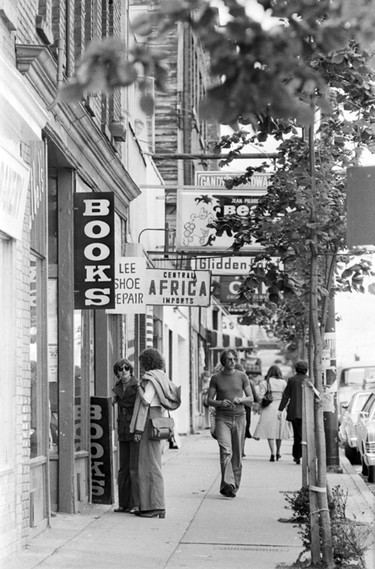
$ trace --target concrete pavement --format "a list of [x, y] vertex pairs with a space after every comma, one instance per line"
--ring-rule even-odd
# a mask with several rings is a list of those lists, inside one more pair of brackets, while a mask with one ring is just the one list
[[[113, 513], [113, 506], [92, 506], [83, 514], [69, 515], [59, 514], [52, 519], [51, 527], [33, 539], [27, 549], [9, 558], [3, 565], [3, 569], [75, 569], [105, 569], [110, 565], [112, 569], [128, 567], [135, 569], [161, 568], [166, 569], [227, 569], [230, 565], [239, 569], [273, 569], [281, 565], [285, 567], [296, 561], [302, 549], [298, 530], [293, 524], [280, 521], [290, 519], [291, 511], [287, 509], [286, 493], [297, 491], [302, 486], [301, 467], [293, 463], [291, 453], [292, 441], [284, 441], [282, 449], [282, 460], [270, 464], [267, 441], [247, 440], [241, 487], [235, 499], [225, 498], [219, 494], [219, 457], [217, 444], [206, 429], [202, 433], [184, 438], [182, 449], [165, 451], [164, 462], [167, 511], [166, 519], [146, 519], [127, 514]], [[374, 522], [375, 497], [344, 457], [342, 474], [328, 474], [331, 486], [339, 485], [348, 491], [347, 515], [361, 521]], [[374, 550], [369, 550], [367, 557], [367, 569], [374, 568]]]

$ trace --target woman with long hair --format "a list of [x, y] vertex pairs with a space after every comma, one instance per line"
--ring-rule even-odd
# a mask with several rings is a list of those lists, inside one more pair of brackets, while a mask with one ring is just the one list
[[[281, 449], [282, 439], [289, 439], [289, 433], [286, 421], [286, 413], [284, 410], [282, 418], [278, 419], [278, 408], [284, 391], [287, 384], [283, 378], [280, 368], [276, 365], [272, 365], [269, 369], [265, 377], [265, 384], [263, 390], [263, 396], [268, 386], [272, 393], [272, 402], [266, 407], [260, 407], [261, 411], [259, 421], [253, 436], [254, 440], [267, 439], [271, 453], [270, 460], [272, 462], [277, 461], [281, 459]], [[260, 399], [262, 398], [262, 394], [260, 394]]]
[[177, 408], [180, 404], [180, 392], [174, 390], [174, 385], [169, 379], [165, 372], [165, 363], [164, 358], [160, 352], [152, 347], [142, 351], [138, 358], [143, 372], [139, 388], [130, 429], [134, 434], [134, 440], [139, 446], [139, 511], [134, 513], [140, 517], [155, 518], [165, 518], [165, 507], [164, 484], [162, 469], [161, 441], [150, 439], [151, 419], [162, 417], [165, 409], [172, 410]]

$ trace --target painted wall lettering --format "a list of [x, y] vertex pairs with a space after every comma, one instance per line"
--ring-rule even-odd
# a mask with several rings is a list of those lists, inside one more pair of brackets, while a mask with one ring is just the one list
[[110, 428], [111, 422], [111, 398], [92, 397], [90, 403], [90, 442], [91, 464], [92, 492], [92, 501], [95, 503], [109, 504], [113, 503], [112, 471], [113, 467], [112, 463], [111, 432]]

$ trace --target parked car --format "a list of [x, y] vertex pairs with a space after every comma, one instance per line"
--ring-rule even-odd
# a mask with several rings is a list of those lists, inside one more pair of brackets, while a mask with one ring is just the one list
[[362, 474], [367, 475], [369, 482], [375, 482], [375, 393], [372, 393], [367, 400], [360, 413], [358, 418], [357, 429], [357, 448], [361, 456]]
[[358, 391], [353, 394], [348, 405], [343, 404], [343, 411], [338, 433], [340, 443], [344, 446], [346, 458], [353, 464], [360, 464], [360, 454], [357, 448], [357, 424], [360, 412], [371, 394], [371, 391]]
[[348, 405], [353, 394], [357, 391], [363, 390], [375, 392], [375, 362], [358, 362], [358, 361], [339, 366], [337, 370], [338, 390], [337, 394], [338, 416], [338, 422], [341, 423], [344, 406]]

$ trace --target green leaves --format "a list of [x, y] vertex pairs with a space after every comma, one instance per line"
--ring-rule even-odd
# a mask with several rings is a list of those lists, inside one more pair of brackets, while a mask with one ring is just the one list
[[[99, 42], [94, 40], [84, 53], [82, 58], [78, 65], [73, 78], [60, 90], [59, 97], [61, 101], [68, 103], [82, 99], [87, 94], [93, 94], [100, 93], [111, 94], [115, 88], [128, 86], [137, 83], [141, 92], [140, 99], [140, 105], [145, 114], [152, 114], [154, 110], [154, 99], [151, 93], [148, 77], [152, 75], [155, 81], [155, 88], [163, 92], [167, 92], [167, 80], [168, 70], [163, 61], [167, 54], [157, 49], [150, 49], [146, 46], [137, 44], [126, 54], [124, 43], [117, 38], [111, 37]], [[137, 27], [142, 33], [146, 33], [145, 25], [150, 19], [141, 17], [138, 22]]]
[[[132, 20], [132, 30], [145, 41], [128, 50], [116, 37], [91, 44], [84, 54], [69, 85], [62, 88], [60, 98], [67, 102], [81, 98], [86, 93], [111, 93], [114, 88], [127, 86], [139, 81], [140, 76], [154, 76], [157, 90], [167, 91], [167, 71], [161, 61], [164, 57], [152, 48], [163, 40], [164, 34], [176, 29], [180, 22], [190, 27], [209, 57], [214, 85], [208, 89], [199, 107], [202, 120], [214, 120], [237, 129], [239, 123], [256, 126], [260, 115], [266, 116], [271, 110], [271, 115], [279, 119], [292, 118], [301, 126], [311, 124], [313, 119], [309, 102], [310, 96], [315, 95], [317, 104], [326, 112], [331, 112], [327, 87], [334, 79], [326, 75], [326, 69], [316, 64], [316, 54], [330, 55], [332, 66], [344, 66], [348, 63], [344, 54], [353, 37], [364, 47], [370, 46], [375, 37], [375, 0], [358, 0], [353, 11], [353, 0], [302, 2], [295, 0], [281, 2], [257, 1], [267, 12], [267, 27], [253, 18], [248, 6], [236, 0], [222, 0], [230, 15], [225, 26], [219, 26], [217, 9], [206, 0], [160, 0], [158, 9], [142, 13]], [[149, 93], [142, 92], [141, 106], [149, 113], [152, 107]], [[269, 133], [266, 128], [259, 134], [259, 141], [265, 141]], [[347, 91], [351, 86], [343, 80], [341, 88]], [[374, 65], [369, 58], [368, 65]]]

